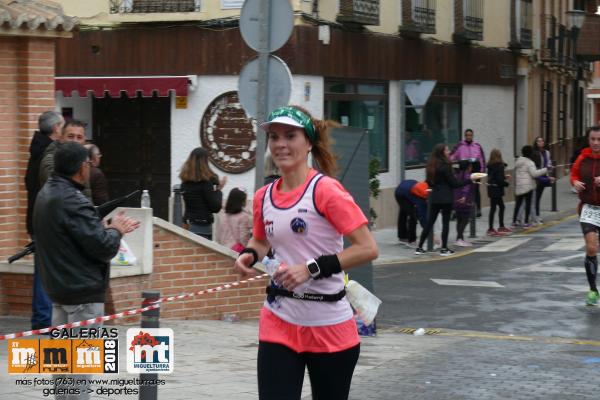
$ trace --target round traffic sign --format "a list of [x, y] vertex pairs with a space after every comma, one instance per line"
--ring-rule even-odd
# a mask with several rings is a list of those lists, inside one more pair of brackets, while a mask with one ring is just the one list
[[[291, 72], [285, 63], [279, 58], [269, 54], [267, 78], [267, 112], [281, 106], [287, 105], [290, 99], [291, 93]], [[259, 60], [256, 58], [247, 63], [240, 73], [238, 84], [238, 93], [240, 102], [244, 108], [248, 116], [257, 117], [258, 106], [257, 102], [258, 94]]]
[[[240, 31], [243, 38], [250, 48], [258, 52], [273, 52], [280, 48], [286, 43], [290, 36], [294, 26], [293, 19], [293, 11], [291, 6], [289, 0], [246, 0], [243, 5], [240, 17]], [[267, 22], [268, 35], [264, 36], [268, 43], [262, 43], [261, 36], [261, 20], [263, 16], [268, 14], [270, 16]], [[261, 6], [264, 1], [269, 10], [263, 10]]]

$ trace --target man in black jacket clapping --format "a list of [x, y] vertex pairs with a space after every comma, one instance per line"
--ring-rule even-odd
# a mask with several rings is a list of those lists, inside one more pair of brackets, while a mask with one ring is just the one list
[[[40, 267], [40, 275], [43, 286], [53, 304], [52, 326], [98, 317], [104, 314], [105, 295], [110, 274], [110, 260], [117, 254], [122, 236], [138, 228], [139, 222], [120, 213], [113, 217], [111, 222], [105, 226], [93, 205], [81, 192], [89, 178], [90, 168], [89, 153], [81, 144], [74, 142], [67, 142], [56, 151], [54, 158], [54, 172], [38, 194], [33, 213], [33, 225], [36, 236], [36, 261]], [[86, 396], [87, 390], [80, 391]]]

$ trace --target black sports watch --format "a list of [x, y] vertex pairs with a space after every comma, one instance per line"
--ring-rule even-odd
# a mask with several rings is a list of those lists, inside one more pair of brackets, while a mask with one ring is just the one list
[[316, 279], [321, 274], [321, 270], [318, 264], [315, 259], [311, 259], [306, 262], [306, 264], [307, 268], [310, 275], [313, 279]]

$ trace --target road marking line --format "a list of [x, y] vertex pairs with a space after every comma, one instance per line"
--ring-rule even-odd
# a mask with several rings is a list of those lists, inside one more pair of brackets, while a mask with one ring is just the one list
[[589, 286], [585, 285], [561, 285], [564, 287], [571, 290], [578, 292], [586, 292], [586, 294], [589, 290]]
[[574, 254], [576, 255], [571, 255], [560, 258], [557, 258], [542, 262], [542, 264], [546, 265], [549, 264], [553, 264], [568, 260], [576, 258], [582, 258], [583, 260], [583, 255], [581, 254]]
[[533, 272], [560, 273], [581, 273], [583, 268], [579, 267], [553, 266], [533, 265], [529, 265], [531, 266], [522, 267], [511, 270], [514, 271], [529, 272]]
[[431, 278], [432, 281], [439, 285], [456, 286], [460, 286], [483, 287], [488, 287], [503, 288], [504, 286], [496, 282], [490, 281], [461, 280], [443, 279], [435, 279]]
[[531, 240], [531, 237], [522, 237], [518, 238], [504, 238], [479, 248], [475, 249], [474, 252], [506, 252]]
[[582, 248], [585, 244], [580, 236], [577, 238], [565, 238], [561, 239], [545, 248], [541, 251], [576, 251]]
[[[558, 263], [576, 258], [584, 259], [582, 254], [575, 254], [560, 258], [552, 259], [540, 263], [532, 264], [527, 266], [515, 268], [510, 271], [516, 271], [523, 270], [527, 271], [544, 272], [556, 272], [551, 270], [544, 271], [536, 268], [540, 268], [541, 266], [557, 264]], [[572, 272], [570, 271], [555, 271], [558, 272]], [[571, 267], [560, 267], [563, 268], [573, 268]]]

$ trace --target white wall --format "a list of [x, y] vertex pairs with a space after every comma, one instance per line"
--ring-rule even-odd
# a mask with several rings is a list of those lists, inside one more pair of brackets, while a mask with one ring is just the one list
[[[514, 102], [514, 90], [512, 86], [496, 86], [464, 85], [463, 90], [463, 103], [462, 108], [463, 130], [469, 127], [474, 129], [477, 141], [481, 143], [488, 157], [492, 148], [499, 147], [506, 161], [512, 169]], [[200, 122], [205, 110], [214, 99], [226, 92], [237, 90], [238, 76], [199, 76], [196, 88], [188, 93], [188, 109], [176, 109], [173, 95], [171, 102], [171, 184], [180, 183], [178, 176], [181, 167], [192, 149], [200, 145]], [[399, 183], [399, 153], [398, 132], [399, 128], [398, 87], [397, 81], [389, 81], [389, 117], [388, 121], [389, 171], [380, 175], [381, 188], [393, 188]], [[294, 75], [292, 79], [292, 91], [290, 103], [305, 106], [316, 118], [323, 118], [324, 110], [324, 78], [320, 76]], [[92, 139], [92, 97], [65, 97], [57, 91], [56, 100], [57, 111], [62, 107], [73, 107], [74, 117], [87, 122], [86, 135]], [[228, 175], [228, 183], [223, 191], [227, 194], [231, 188], [241, 186], [247, 188], [250, 195], [254, 190], [254, 169], [241, 174], [227, 174], [212, 166], [219, 176]], [[424, 179], [424, 169], [406, 170], [406, 179]], [[307, 83], [311, 84], [309, 97], [305, 99], [305, 88]]]
[[514, 86], [475, 85], [464, 85], [462, 93], [462, 130], [469, 128], [473, 129], [475, 136], [475, 140], [481, 144], [487, 157], [493, 148], [497, 148], [501, 151], [504, 160], [508, 165], [509, 169], [513, 168], [514, 164], [513, 152], [514, 144]]
[[76, 93], [71, 97], [64, 97], [63, 92], [56, 92], [56, 111], [60, 113], [62, 108], [73, 108], [73, 118], [87, 123], [86, 134], [87, 139], [92, 139], [92, 104], [91, 97], [79, 97]]
[[[213, 100], [226, 92], [237, 90], [238, 76], [198, 76], [197, 87], [188, 93], [188, 109], [176, 109], [174, 97], [171, 103], [171, 185], [180, 183], [178, 176], [181, 167], [187, 158], [191, 150], [200, 145], [200, 121], [206, 109]], [[324, 110], [323, 91], [324, 79], [319, 76], [313, 76], [293, 75], [292, 80], [292, 90], [290, 104], [296, 104], [304, 106], [317, 118], [322, 118]], [[220, 176], [228, 175], [228, 182], [224, 189], [225, 197], [232, 188], [242, 186], [248, 189], [250, 199], [254, 190], [254, 168], [242, 174], [228, 174], [211, 165], [214, 171]], [[310, 83], [310, 98], [305, 99], [305, 83]], [[259, 131], [258, 134], [265, 134]]]

